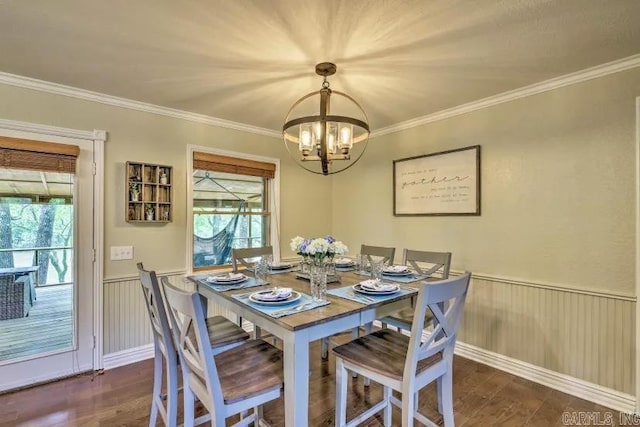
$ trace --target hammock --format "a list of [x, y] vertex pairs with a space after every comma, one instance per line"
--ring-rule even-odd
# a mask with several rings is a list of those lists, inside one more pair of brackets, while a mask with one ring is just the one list
[[195, 186], [204, 180], [209, 180], [231, 195], [240, 202], [238, 211], [223, 229], [209, 238], [205, 238], [197, 236], [194, 230], [194, 252], [193, 250], [194, 267], [203, 267], [215, 265], [220, 265], [231, 264], [232, 260], [231, 254], [233, 246], [233, 241], [237, 228], [240, 215], [246, 211], [247, 207], [247, 202], [236, 194], [228, 189], [211, 177], [209, 172], [207, 171], [204, 177], [195, 182]]
[[246, 212], [247, 203], [241, 203], [237, 212], [223, 229], [209, 238], [198, 237], [194, 232], [194, 267], [203, 267], [215, 265], [220, 265], [231, 264], [232, 260], [232, 254], [233, 242], [240, 216]]

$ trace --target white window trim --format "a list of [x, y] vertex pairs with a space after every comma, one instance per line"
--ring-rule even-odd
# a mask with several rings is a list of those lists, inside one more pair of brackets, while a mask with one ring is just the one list
[[187, 189], [186, 195], [187, 219], [186, 265], [189, 274], [193, 274], [193, 181], [192, 177], [193, 169], [193, 156], [194, 152], [198, 152], [214, 154], [250, 160], [272, 163], [276, 165], [275, 175], [273, 179], [269, 181], [270, 185], [269, 190], [269, 199], [271, 215], [270, 226], [270, 243], [273, 248], [273, 256], [276, 261], [280, 261], [280, 160], [276, 158], [267, 157], [250, 154], [188, 144], [187, 147], [187, 175], [186, 179]]

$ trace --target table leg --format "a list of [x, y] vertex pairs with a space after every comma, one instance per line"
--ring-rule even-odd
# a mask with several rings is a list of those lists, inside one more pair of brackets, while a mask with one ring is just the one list
[[[292, 335], [283, 339], [284, 353], [284, 377], [285, 426], [289, 427], [304, 426], [308, 425], [309, 376], [309, 342], [306, 336]], [[303, 335], [304, 332], [298, 334]]]

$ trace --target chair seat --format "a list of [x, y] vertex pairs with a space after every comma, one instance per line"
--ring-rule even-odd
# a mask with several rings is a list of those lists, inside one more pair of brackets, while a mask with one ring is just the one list
[[[212, 348], [235, 343], [247, 340], [250, 338], [249, 334], [243, 329], [223, 316], [214, 316], [206, 319], [206, 324]], [[191, 326], [188, 333], [189, 333], [195, 343], [195, 335]]]
[[[413, 322], [414, 316], [414, 308], [406, 308], [384, 318], [380, 319], [381, 322], [390, 324], [390, 325], [402, 328], [403, 329], [410, 329]], [[433, 314], [428, 310], [425, 316], [425, 325], [427, 325], [433, 321]]]
[[[333, 352], [346, 361], [355, 365], [363, 367], [385, 376], [398, 380], [402, 380], [410, 338], [397, 331], [382, 329], [354, 340], [346, 344], [334, 348]], [[443, 356], [439, 353], [420, 361], [417, 366], [417, 374], [441, 360]]]
[[228, 404], [247, 399], [273, 389], [283, 389], [284, 380], [282, 351], [262, 340], [249, 340], [232, 349], [216, 355], [215, 360], [225, 403]]

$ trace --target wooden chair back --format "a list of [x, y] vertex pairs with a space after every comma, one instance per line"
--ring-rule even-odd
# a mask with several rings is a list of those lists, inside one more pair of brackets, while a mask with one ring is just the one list
[[[216, 412], [214, 408], [223, 408], [224, 404], [222, 391], [207, 330], [203, 308], [199, 294], [195, 292], [188, 292], [172, 286], [167, 279], [163, 277], [162, 282], [167, 303], [173, 334], [181, 359], [185, 387], [189, 386], [195, 395], [203, 404], [212, 415]], [[195, 333], [188, 333], [191, 326]]]
[[[458, 329], [462, 315], [471, 276], [470, 272], [465, 272], [464, 274], [456, 278], [435, 282], [422, 282], [418, 292], [408, 351], [404, 371], [404, 378], [415, 378], [418, 362], [440, 353], [449, 367], [452, 360]], [[425, 326], [424, 321], [427, 310], [432, 312], [434, 320], [434, 329], [428, 333], [426, 340], [422, 341]]]
[[[442, 279], [448, 279], [449, 275], [452, 255], [451, 252], [437, 252], [413, 250], [404, 248], [403, 253], [402, 264], [412, 267], [418, 274], [428, 274], [430, 275], [442, 269]], [[426, 267], [420, 263], [432, 264], [432, 266]]]
[[253, 268], [254, 263], [249, 260], [254, 258], [259, 257], [266, 255], [273, 255], [273, 246], [263, 246], [265, 247], [247, 248], [232, 248], [232, 266], [234, 272], [238, 272], [242, 266], [245, 269], [249, 269]]
[[371, 263], [372, 261], [372, 256], [381, 257], [383, 258], [383, 264], [393, 265], [394, 261], [395, 253], [395, 247], [385, 247], [371, 246], [363, 244], [362, 243], [360, 253], [362, 255], [366, 255]]
[[151, 324], [154, 338], [154, 342], [166, 358], [170, 357], [175, 358], [176, 350], [172, 338], [169, 321], [163, 299], [162, 293], [155, 271], [151, 271], [145, 270], [142, 263], [137, 263], [137, 266], [143, 294]]

